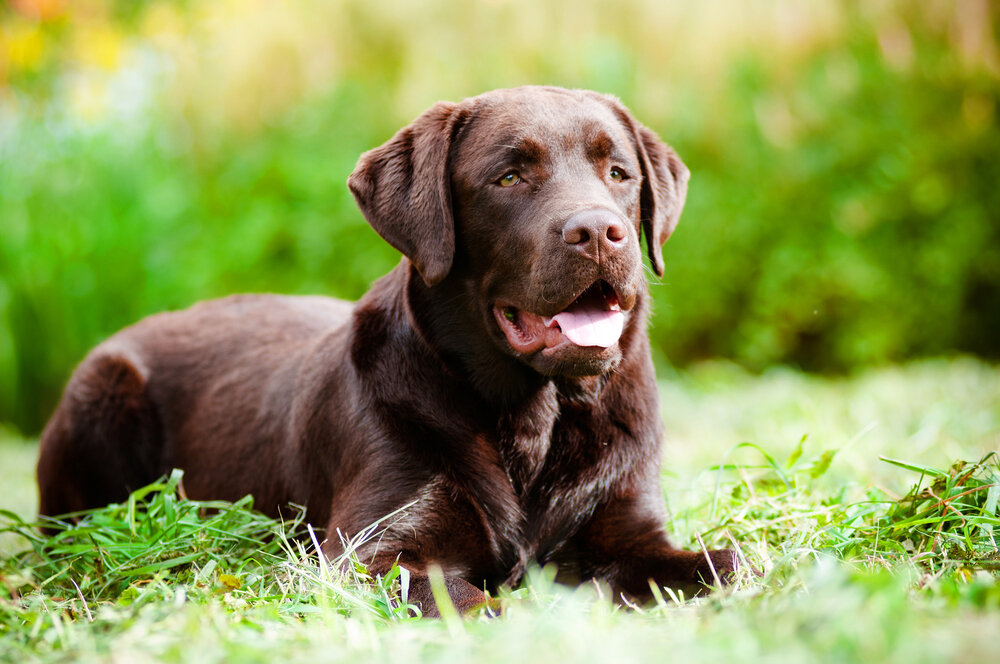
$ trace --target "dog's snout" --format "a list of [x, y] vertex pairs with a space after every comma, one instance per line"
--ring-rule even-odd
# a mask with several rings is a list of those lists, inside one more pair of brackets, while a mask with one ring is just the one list
[[626, 245], [628, 236], [626, 226], [617, 215], [605, 210], [584, 210], [571, 216], [563, 226], [562, 235], [564, 242], [578, 252], [596, 261], [604, 257], [608, 257]]

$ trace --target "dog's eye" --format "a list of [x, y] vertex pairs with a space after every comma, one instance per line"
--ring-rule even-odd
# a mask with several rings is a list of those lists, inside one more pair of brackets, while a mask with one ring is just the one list
[[519, 183], [521, 179], [519, 175], [516, 171], [512, 171], [507, 173], [500, 178], [498, 182], [501, 187], [510, 187], [515, 185]]
[[616, 167], [614, 167], [610, 170], [609, 175], [610, 179], [615, 182], [621, 182], [626, 179], [627, 176], [625, 174], [622, 170]]

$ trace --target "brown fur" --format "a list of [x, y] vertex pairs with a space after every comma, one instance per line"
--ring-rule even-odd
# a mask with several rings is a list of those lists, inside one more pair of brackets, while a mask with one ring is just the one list
[[[337, 531], [350, 536], [413, 501], [359, 552], [379, 573], [398, 560], [413, 572], [411, 596], [434, 614], [426, 570], [432, 564], [442, 567], [453, 600], [462, 611], [484, 602], [483, 590], [519, 582], [529, 562], [556, 563], [567, 577], [600, 579], [636, 600], [650, 597], [650, 583], [691, 588], [735, 569], [731, 551], [687, 552], [671, 547], [664, 532], [665, 507], [659, 481], [662, 429], [646, 327], [647, 289], [642, 275], [641, 234], [654, 270], [662, 275], [661, 247], [677, 225], [689, 176], [679, 158], [614, 99], [592, 93], [549, 88], [499, 90], [455, 104], [438, 103], [384, 145], [363, 155], [348, 183], [369, 223], [406, 257], [355, 305], [320, 297], [236, 296], [145, 319], [101, 344], [78, 367], [44, 433], [39, 464], [40, 514], [55, 515], [115, 502], [174, 467], [185, 470], [184, 487], [192, 498], [235, 500], [249, 493], [265, 513], [278, 514], [291, 502], [307, 506], [308, 519], [327, 530], [326, 554], [341, 552]], [[623, 337], [610, 349], [571, 347], [552, 353], [520, 353], [507, 343], [492, 310], [499, 300], [545, 316], [562, 310], [597, 279], [613, 285], [627, 314]], [[515, 187], [501, 188], [497, 180], [514, 168], [523, 180]], [[611, 166], [628, 174], [621, 182], [607, 179]]]

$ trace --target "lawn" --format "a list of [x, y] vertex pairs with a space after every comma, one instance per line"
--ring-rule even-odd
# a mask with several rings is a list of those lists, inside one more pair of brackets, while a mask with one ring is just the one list
[[1000, 369], [974, 360], [953, 358], [875, 369], [844, 378], [822, 378], [779, 369], [755, 376], [723, 363], [701, 365], [680, 374], [661, 371], [663, 408], [668, 434], [663, 476], [675, 542], [690, 548], [734, 543], [762, 576], [744, 575], [732, 588], [698, 599], [665, 598], [652, 607], [619, 609], [598, 586], [567, 588], [551, 584], [548, 570], [536, 570], [522, 588], [507, 593], [502, 616], [415, 620], [397, 595], [400, 579], [368, 579], [360, 566], [342, 577], [313, 555], [308, 537], [288, 540], [281, 535], [300, 526], [264, 520], [240, 505], [199, 505], [179, 498], [170, 482], [128, 504], [95, 512], [76, 529], [47, 542], [17, 521], [33, 517], [35, 445], [7, 434], [0, 439], [1, 523], [30, 537], [4, 534], [0, 545], [0, 661], [225, 662], [252, 661], [623, 662], [676, 660], [941, 662], [994, 660], [1000, 617], [997, 550], [1000, 467], [991, 452], [1000, 446]]

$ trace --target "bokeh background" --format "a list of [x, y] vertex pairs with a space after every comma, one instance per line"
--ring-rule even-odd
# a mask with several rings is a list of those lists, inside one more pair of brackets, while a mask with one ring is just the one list
[[812, 372], [837, 373], [925, 356], [1000, 356], [1000, 5], [989, 0], [831, 0], [487, 2], [352, 0], [11, 0], [0, 3], [0, 423], [29, 436], [39, 432], [71, 370], [91, 345], [146, 314], [238, 291], [321, 293], [355, 299], [399, 258], [364, 222], [344, 184], [360, 152], [379, 144], [436, 100], [466, 97], [488, 89], [531, 83], [584, 87], [615, 94], [678, 151], [693, 172], [686, 212], [666, 250], [667, 272], [655, 294], [654, 351], [660, 365], [679, 367], [721, 357], [758, 372], [778, 364]]

